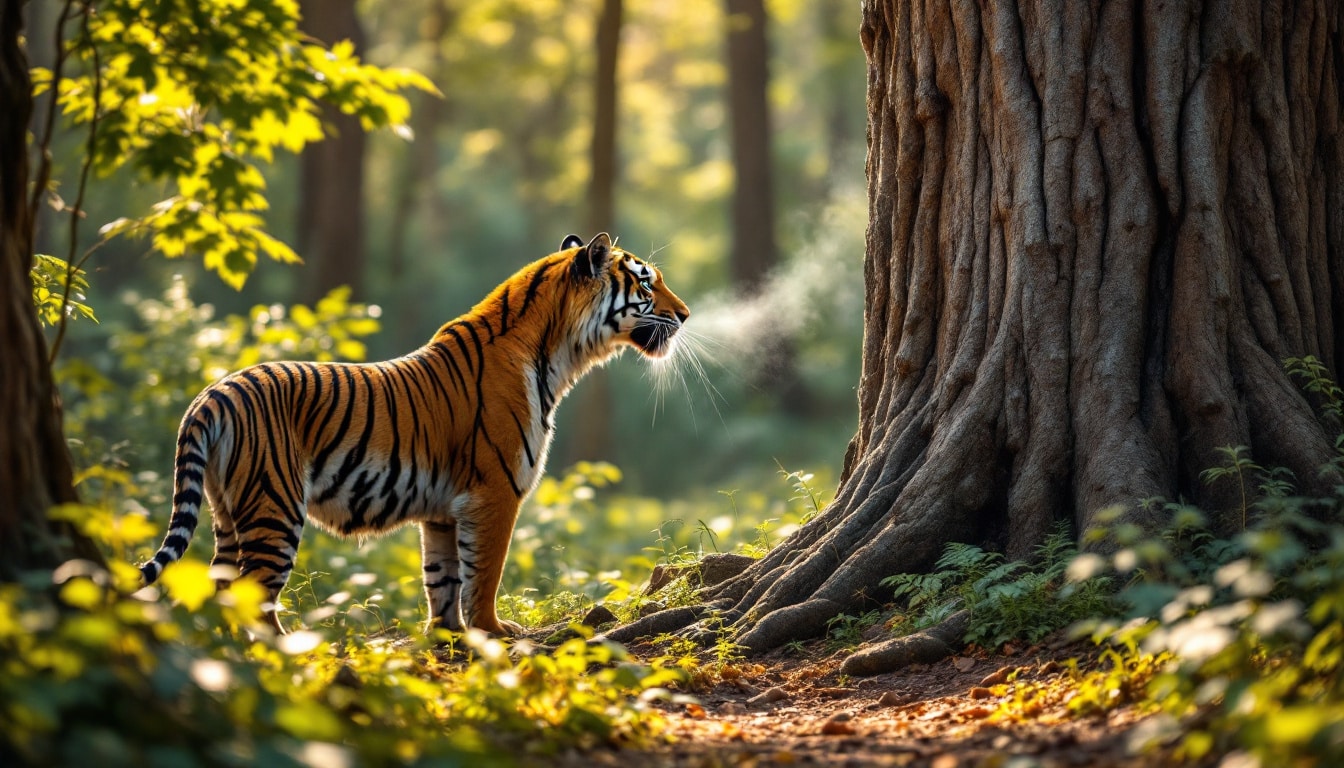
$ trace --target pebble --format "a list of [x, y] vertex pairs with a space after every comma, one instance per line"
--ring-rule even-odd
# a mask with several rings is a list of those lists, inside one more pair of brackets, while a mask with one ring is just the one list
[[885, 707], [897, 706], [905, 704], [910, 699], [907, 695], [893, 691], [886, 691], [878, 700], [878, 704]]
[[755, 704], [771, 703], [788, 699], [790, 695], [783, 689], [777, 686], [772, 687], [761, 693], [749, 699], [748, 703]]
[[736, 702], [728, 702], [717, 708], [717, 713], [723, 715], [736, 715], [745, 714], [747, 710], [743, 704]]
[[851, 723], [852, 716], [847, 713], [842, 712], [832, 716], [824, 722], [821, 728], [821, 733], [825, 735], [852, 735], [857, 732]]

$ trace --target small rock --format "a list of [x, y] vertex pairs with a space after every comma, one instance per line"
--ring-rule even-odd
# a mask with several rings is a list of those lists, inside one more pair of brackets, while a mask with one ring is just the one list
[[1003, 645], [1002, 651], [1005, 656], [1012, 656], [1017, 654], [1019, 650], [1018, 646], [1012, 643], [1007, 643]]
[[351, 688], [357, 689], [362, 687], [362, 682], [357, 673], [349, 667], [343, 665], [338, 670], [333, 680], [333, 684]]
[[977, 706], [963, 711], [962, 714], [967, 717], [977, 719], [982, 719], [992, 714], [993, 710], [983, 706]]
[[1006, 683], [1010, 675], [1016, 668], [1012, 666], [1005, 666], [987, 676], [980, 681], [979, 685], [983, 687], [989, 687]]
[[744, 680], [740, 679], [730, 681], [738, 690], [740, 692], [753, 697], [759, 694], [760, 692], [757, 688]]
[[683, 566], [656, 565], [651, 573], [649, 584], [642, 594], [645, 596], [652, 595], [687, 572], [690, 568]]
[[789, 695], [784, 689], [777, 687], [772, 687], [761, 693], [751, 698], [748, 703], [755, 704], [764, 704], [789, 699]]
[[981, 699], [993, 697], [993, 693], [987, 687], [977, 686], [970, 689], [968, 693], [968, 696], [973, 699]]
[[882, 706], [887, 707], [903, 705], [909, 701], [909, 697], [907, 695], [893, 691], [887, 691], [879, 698], [877, 703]]
[[857, 732], [850, 722], [852, 718], [848, 713], [837, 713], [825, 721], [821, 728], [822, 735], [852, 735]]
[[583, 625], [595, 628], [610, 623], [618, 621], [618, 617], [608, 608], [604, 604], [599, 604], [590, 610], [584, 617], [581, 622]]
[[955, 657], [953, 660], [953, 664], [956, 669], [961, 672], [966, 672], [973, 668], [976, 664], [976, 660], [968, 657]]
[[1057, 661], [1051, 660], [1042, 665], [1038, 671], [1042, 675], [1054, 674], [1059, 671], [1063, 667]]
[[664, 603], [654, 600], [649, 600], [642, 603], [638, 609], [638, 616], [642, 618], [662, 610], [666, 607]]
[[840, 687], [823, 687], [814, 690], [817, 695], [826, 698], [842, 698], [847, 697], [855, 692], [851, 689]]
[[738, 715], [745, 714], [747, 710], [745, 706], [738, 702], [727, 702], [716, 709], [719, 715]]
[[734, 553], [712, 553], [704, 556], [699, 563], [700, 575], [700, 581], [703, 586], [714, 586], [740, 573], [756, 561], [752, 558]]

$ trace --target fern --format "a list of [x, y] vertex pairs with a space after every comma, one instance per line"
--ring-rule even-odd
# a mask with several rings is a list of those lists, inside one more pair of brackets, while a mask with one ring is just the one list
[[904, 600], [910, 628], [917, 629], [934, 625], [962, 606], [971, 610], [971, 623], [964, 638], [968, 642], [993, 647], [1015, 639], [1036, 642], [1054, 630], [1108, 608], [1111, 589], [1108, 579], [1095, 579], [1079, 584], [1065, 584], [1065, 571], [1078, 552], [1068, 526], [1061, 524], [1037, 547], [1032, 561], [1005, 561], [1002, 554], [964, 543], [948, 543], [932, 574], [900, 574], [884, 579], [880, 584], [891, 588], [895, 600]]

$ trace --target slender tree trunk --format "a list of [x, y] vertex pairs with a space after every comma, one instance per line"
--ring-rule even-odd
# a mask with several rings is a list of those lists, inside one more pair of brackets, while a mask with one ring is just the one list
[[[728, 67], [728, 106], [731, 128], [731, 148], [735, 178], [732, 205], [732, 244], [729, 267], [735, 287], [747, 293], [759, 290], [779, 264], [775, 219], [772, 132], [768, 95], [769, 73], [768, 18], [763, 0], [726, 0], [726, 56]], [[761, 367], [753, 373], [755, 387], [776, 399], [786, 411], [797, 414], [805, 409], [806, 401], [797, 373], [795, 353], [791, 340], [781, 335], [758, 340], [763, 351]]]
[[[586, 239], [602, 231], [615, 231], [614, 191], [617, 177], [617, 112], [619, 42], [622, 24], [622, 0], [603, 0], [596, 35], [597, 63], [594, 79], [595, 105], [590, 160], [591, 170], [586, 228], [581, 237]], [[575, 417], [561, 460], [565, 463], [581, 460], [602, 459], [613, 455], [613, 435], [610, 373], [603, 368], [588, 374], [583, 387], [576, 393]]]
[[[414, 293], [407, 281], [406, 248], [413, 219], [427, 220], [422, 236], [425, 243], [446, 243], [447, 223], [446, 210], [436, 202], [441, 198], [434, 184], [434, 175], [440, 166], [436, 135], [447, 114], [446, 97], [423, 92], [410, 118], [415, 137], [404, 151], [405, 161], [392, 210], [387, 243], [388, 272], [393, 284]], [[433, 0], [427, 25], [423, 25], [423, 44], [432, 47], [428, 75], [441, 85], [446, 79], [447, 67], [443, 53], [446, 38], [454, 23], [454, 14], [447, 0]], [[422, 320], [418, 301], [399, 307], [394, 320], [398, 346], [421, 343]], [[431, 200], [427, 216], [419, 215], [422, 197], [427, 191]]]
[[732, 205], [732, 245], [730, 267], [734, 284], [745, 289], [758, 288], [778, 262], [773, 199], [773, 177], [771, 159], [771, 125], [768, 101], [769, 74], [767, 28], [767, 18], [763, 0], [727, 0], [726, 56], [728, 65], [728, 99], [735, 184]]
[[102, 561], [94, 545], [65, 524], [53, 524], [45, 515], [52, 506], [76, 501], [71, 462], [63, 435], [59, 408], [47, 358], [47, 347], [34, 309], [29, 272], [32, 266], [33, 213], [29, 201], [29, 173], [27, 135], [33, 106], [27, 61], [18, 39], [22, 26], [20, 1], [6, 0], [0, 7], [0, 113], [6, 116], [0, 123], [0, 350], [4, 350], [0, 372], [0, 534], [0, 581], [14, 581], [26, 570], [51, 568], [67, 559], [76, 556]]
[[866, 309], [858, 427], [834, 504], [761, 561], [711, 594], [741, 632], [737, 640], [756, 652], [823, 631], [826, 619], [861, 605], [888, 574], [928, 570], [947, 541], [989, 543], [1015, 558], [1027, 555], [1057, 520], [1071, 519], [1081, 531], [1099, 510], [1116, 504], [1128, 520], [1150, 528], [1164, 522], [1146, 498], [1188, 499], [1214, 512], [1224, 532], [1240, 526], [1239, 489], [1232, 479], [1205, 486], [1198, 473], [1219, 463], [1218, 446], [1245, 445], [1259, 464], [1290, 468], [1306, 493], [1321, 493], [1342, 479], [1319, 470], [1333, 456], [1330, 428], [1282, 369], [1285, 357], [1313, 355], [1338, 379], [1344, 354], [1344, 135], [1341, 131], [1344, 5], [1330, 0], [1231, 0], [1173, 3], [1002, 0], [993, 3], [875, 0], [865, 4], [861, 34], [869, 65], [869, 223], [865, 263]]
[[[333, 129], [326, 139], [306, 147], [301, 157], [300, 195], [296, 241], [297, 251], [306, 261], [299, 299], [312, 303], [336, 286], [351, 285], [356, 298], [362, 296], [366, 256], [363, 202], [364, 162], [366, 135], [356, 118], [329, 106], [323, 106], [323, 119]], [[303, 32], [327, 45], [350, 39], [361, 53], [365, 47], [364, 35], [358, 19], [354, 0], [301, 0], [300, 7]]]

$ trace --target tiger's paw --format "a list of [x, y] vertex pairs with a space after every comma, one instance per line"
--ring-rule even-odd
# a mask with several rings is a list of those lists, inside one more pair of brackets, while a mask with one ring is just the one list
[[517, 637], [523, 634], [525, 630], [520, 624], [507, 620], [497, 619], [498, 629], [492, 630], [486, 630], [493, 635], [510, 638]]
[[510, 638], [520, 636], [525, 630], [520, 624], [502, 619], [496, 619], [492, 622], [472, 622], [471, 627], [482, 631], [495, 638]]

